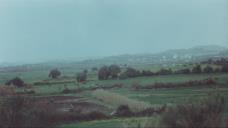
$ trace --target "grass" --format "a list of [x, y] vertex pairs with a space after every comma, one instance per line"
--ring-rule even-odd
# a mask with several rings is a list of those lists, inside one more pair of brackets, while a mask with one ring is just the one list
[[[201, 74], [179, 75], [153, 76], [149, 77], [143, 77], [133, 78], [122, 80], [114, 80], [98, 81], [96, 77], [95, 72], [89, 74], [89, 81], [84, 84], [80, 84], [80, 88], [88, 88], [96, 86], [110, 86], [116, 84], [122, 84], [124, 88], [112, 89], [107, 91], [109, 92], [104, 94], [103, 98], [99, 98], [99, 96], [95, 96], [89, 91], [78, 93], [66, 94], [69, 95], [78, 96], [86, 98], [98, 104], [102, 104], [116, 108], [120, 104], [128, 102], [133, 102], [133, 106], [138, 106], [138, 102], [142, 103], [155, 105], [160, 104], [172, 103], [170, 104], [185, 103], [186, 99], [190, 98], [194, 101], [200, 97], [204, 97], [209, 92], [215, 89], [211, 88], [191, 87], [185, 88], [163, 89], [153, 90], [155, 89], [146, 90], [142, 90], [134, 91], [129, 88], [132, 84], [138, 84], [143, 85], [152, 84], [158, 82], [168, 83], [169, 82], [174, 83], [178, 83], [187, 81], [192, 80], [201, 80], [209, 77], [218, 78], [218, 84], [226, 85], [220, 88], [220, 93], [224, 96], [225, 100], [225, 112], [222, 114], [226, 117], [228, 117], [228, 84], [228, 74], [216, 73], [218, 74]], [[130, 122], [135, 119], [140, 120], [139, 118], [129, 118], [124, 119], [114, 119], [108, 120], [96, 121], [77, 123], [63, 125], [60, 127], [67, 128], [103, 128], [101, 127], [110, 128], [119, 128], [123, 127], [123, 121]], [[26, 83], [31, 83], [48, 79], [48, 75], [49, 71], [32, 71], [30, 72], [22, 72], [4, 73], [0, 73], [0, 85], [4, 84], [6, 80], [10, 79], [17, 76], [21, 77]], [[36, 92], [35, 95], [38, 96], [64, 95], [67, 95], [61, 93], [66, 87], [69, 89], [75, 89], [79, 87], [73, 83], [63, 83], [59, 84], [48, 85], [46, 84], [34, 86], [31, 88]], [[63, 75], [69, 76], [73, 76], [84, 68], [73, 69], [67, 69], [62, 71]], [[108, 95], [111, 97], [115, 97], [119, 100], [111, 100], [106, 96]], [[150, 65], [145, 69], [150, 69], [151, 67]], [[152, 69], [154, 70], [160, 69], [156, 67]], [[18, 89], [18, 91], [23, 91], [23, 89]], [[102, 95], [99, 91], [97, 95]]]
[[122, 105], [126, 105], [129, 106], [130, 109], [136, 112], [144, 110], [147, 108], [151, 107], [151, 105], [147, 103], [142, 101], [138, 101], [136, 100], [130, 99], [127, 97], [114, 93], [102, 90], [97, 90], [93, 92], [93, 96], [98, 99], [101, 100], [101, 101], [116, 107], [116, 108]]
[[[144, 117], [140, 117], [136, 118], [134, 117], [132, 118], [122, 118], [106, 120], [94, 121], [78, 123], [68, 124], [60, 126], [59, 128], [129, 128], [126, 126], [131, 126], [127, 124], [130, 124], [128, 123], [137, 122], [135, 123], [139, 122], [143, 122], [149, 118]], [[153, 123], [157, 122], [157, 117], [153, 117], [148, 120], [152, 123]]]

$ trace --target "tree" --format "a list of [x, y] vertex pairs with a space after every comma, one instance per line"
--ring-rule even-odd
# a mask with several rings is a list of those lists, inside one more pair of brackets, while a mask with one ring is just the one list
[[141, 73], [139, 73], [141, 72], [136, 70], [136, 69], [130, 67], [129, 66], [125, 72], [128, 77], [135, 77], [140, 76]]
[[57, 68], [52, 70], [51, 70], [49, 74], [49, 78], [50, 77], [53, 79], [55, 79], [59, 77], [60, 75], [61, 77], [61, 73]]
[[109, 65], [110, 76], [114, 79], [115, 79], [119, 76], [118, 75], [121, 71], [120, 67], [117, 65], [111, 65], [110, 67]]
[[199, 65], [196, 65], [194, 68], [193, 66], [192, 73], [201, 73], [202, 71], [201, 66]]
[[110, 75], [110, 71], [108, 66], [104, 66], [100, 68], [98, 74], [98, 79], [101, 80], [107, 80], [108, 79]]
[[16, 77], [6, 82], [5, 85], [13, 85], [17, 87], [21, 87], [25, 86], [25, 85], [24, 81], [20, 78], [18, 77]]
[[84, 72], [77, 74], [77, 82], [85, 82], [87, 79], [87, 72]]
[[212, 73], [213, 72], [213, 68], [211, 66], [207, 65], [203, 70], [204, 73]]

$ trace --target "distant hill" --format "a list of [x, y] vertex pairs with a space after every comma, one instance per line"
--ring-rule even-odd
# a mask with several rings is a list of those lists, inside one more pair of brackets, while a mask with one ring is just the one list
[[106, 57], [101, 59], [91, 60], [87, 60], [83, 62], [90, 63], [88, 62], [94, 63], [98, 63], [110, 64], [114, 63], [119, 64], [156, 64], [174, 64], [190, 62], [194, 62], [210, 58], [217, 57], [228, 57], [228, 50], [227, 48], [215, 45], [209, 45], [205, 46], [197, 46], [192, 48], [186, 49], [179, 49], [169, 50], [155, 54], [143, 54], [129, 55], [125, 55]]
[[102, 57], [104, 58], [89, 59], [82, 61], [65, 61], [49, 62], [37, 64], [31, 64], [16, 66], [5, 66], [1, 68], [0, 67], [0, 72], [15, 71], [20, 71], [39, 70], [48, 70], [52, 68], [58, 67], [59, 68], [67, 68], [69, 69], [73, 67], [83, 68], [88, 67], [99, 66], [107, 64], [117, 64], [138, 65], [142, 64], [157, 65], [172, 65], [188, 63], [193, 63], [198, 62], [209, 59], [210, 58], [228, 57], [228, 48], [223, 47], [215, 45], [207, 45], [205, 46], [197, 46], [192, 48], [186, 49], [177, 49], [169, 50], [162, 52], [154, 54], [140, 54], [128, 55], [128, 54], [116, 56]]

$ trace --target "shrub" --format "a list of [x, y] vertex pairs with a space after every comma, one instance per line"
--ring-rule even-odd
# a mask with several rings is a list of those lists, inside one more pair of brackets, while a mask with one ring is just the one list
[[6, 82], [5, 85], [13, 85], [17, 87], [24, 87], [25, 85], [24, 81], [20, 78], [18, 77], [16, 77]]
[[0, 86], [0, 96], [5, 96], [14, 95], [15, 93], [15, 92], [14, 88], [10, 87]]
[[37, 128], [35, 127], [44, 128], [49, 128], [53, 126], [52, 122], [47, 119], [47, 113], [45, 112], [40, 111], [33, 106], [33, 100], [20, 96], [10, 96], [12, 97], [2, 98], [1, 97], [0, 112], [0, 127], [3, 128]]
[[175, 107], [171, 108], [162, 116], [162, 120], [161, 120], [163, 125], [170, 128], [196, 128], [221, 127], [221, 116], [222, 112], [224, 109], [224, 98], [218, 94], [214, 94], [196, 103], [190, 103], [179, 105], [178, 105]]
[[122, 117], [129, 117], [134, 115], [134, 114], [130, 109], [128, 106], [129, 105], [120, 105], [117, 109], [115, 113], [114, 114], [114, 115]]
[[56, 69], [51, 70], [49, 74], [49, 78], [50, 77], [54, 79], [59, 78], [57, 77], [61, 76], [61, 72], [56, 68]]

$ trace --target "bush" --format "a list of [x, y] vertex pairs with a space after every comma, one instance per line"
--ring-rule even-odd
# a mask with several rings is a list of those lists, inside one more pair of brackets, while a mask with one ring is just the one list
[[128, 106], [129, 105], [120, 105], [117, 109], [114, 115], [121, 117], [129, 117], [134, 115], [134, 114], [130, 109]]
[[50, 77], [54, 79], [59, 78], [57, 77], [61, 76], [61, 72], [56, 68], [56, 69], [51, 70], [49, 74], [49, 78]]
[[43, 128], [49, 128], [53, 126], [52, 122], [47, 118], [47, 114], [50, 114], [45, 112], [40, 111], [34, 107], [33, 100], [20, 96], [10, 96], [12, 97], [2, 98], [1, 97], [0, 112], [0, 127], [3, 128], [38, 128], [36, 127]]
[[22, 87], [26, 86], [24, 82], [21, 78], [17, 77], [14, 78], [6, 82], [5, 85], [13, 85], [17, 87]]
[[190, 103], [179, 105], [178, 105], [175, 107], [169, 109], [162, 117], [162, 124], [166, 126], [164, 127], [175, 128], [201, 128], [205, 128], [212, 127], [214, 128], [221, 127], [221, 116], [222, 112], [224, 109], [224, 98], [218, 94], [214, 94], [196, 103]]
[[3, 86], [0, 86], [0, 96], [7, 96], [16, 94], [15, 90], [13, 89], [15, 88]]

